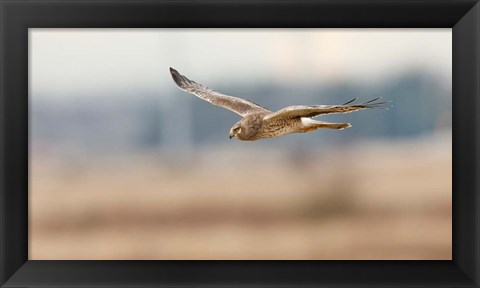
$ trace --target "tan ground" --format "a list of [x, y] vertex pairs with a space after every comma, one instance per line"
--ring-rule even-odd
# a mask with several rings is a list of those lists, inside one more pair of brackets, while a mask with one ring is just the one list
[[451, 145], [447, 142], [432, 145], [428, 142], [393, 144], [370, 143], [353, 149], [339, 148], [329, 154], [292, 152], [287, 155], [270, 152], [257, 153], [252, 157], [246, 157], [245, 151], [233, 151], [222, 149], [209, 153], [199, 152], [188, 161], [171, 160], [158, 154], [131, 156], [121, 160], [100, 158], [79, 161], [53, 161], [51, 157], [32, 157], [30, 192], [30, 259], [452, 259], [451, 204], [452, 170]]

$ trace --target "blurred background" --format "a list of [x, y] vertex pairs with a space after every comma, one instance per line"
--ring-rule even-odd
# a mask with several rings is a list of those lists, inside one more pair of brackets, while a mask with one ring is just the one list
[[[30, 99], [29, 259], [35, 259], [444, 259], [451, 259], [452, 128], [452, 46], [450, 29], [36, 29], [29, 29]], [[253, 101], [274, 111], [290, 105], [341, 104], [355, 97], [364, 102], [379, 96], [393, 104], [390, 110], [377, 109], [342, 115], [324, 116], [321, 120], [351, 122], [353, 127], [341, 131], [323, 130], [252, 142], [243, 142], [227, 138], [229, 129], [240, 118], [235, 113], [214, 106], [178, 89], [170, 78], [169, 67], [218, 91]]]

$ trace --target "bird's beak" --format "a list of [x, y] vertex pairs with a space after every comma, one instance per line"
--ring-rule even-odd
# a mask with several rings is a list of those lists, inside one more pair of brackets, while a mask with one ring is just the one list
[[230, 131], [229, 136], [229, 137], [231, 140], [234, 136], [233, 131]]

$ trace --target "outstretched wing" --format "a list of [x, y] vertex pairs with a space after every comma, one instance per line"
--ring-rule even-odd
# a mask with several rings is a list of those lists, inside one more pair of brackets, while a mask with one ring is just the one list
[[203, 85], [195, 82], [180, 74], [179, 72], [172, 68], [170, 68], [170, 72], [175, 83], [183, 90], [187, 92], [191, 93], [200, 98], [214, 105], [222, 107], [234, 112], [244, 117], [245, 116], [254, 112], [272, 112], [259, 105], [243, 99], [225, 95], [210, 89]]
[[309, 117], [307, 118], [314, 117], [320, 115], [342, 113], [348, 113], [364, 109], [375, 108], [386, 108], [385, 106], [386, 102], [375, 102], [381, 98], [379, 97], [364, 103], [355, 105], [348, 105], [356, 100], [358, 98], [355, 98], [341, 105], [325, 105], [303, 106], [293, 106], [287, 107], [273, 113], [267, 115], [262, 119], [266, 120], [270, 120], [282, 118], [286, 118]]

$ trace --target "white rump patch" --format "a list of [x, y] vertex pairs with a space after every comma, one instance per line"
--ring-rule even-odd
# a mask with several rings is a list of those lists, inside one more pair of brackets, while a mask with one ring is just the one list
[[303, 117], [302, 116], [301, 121], [303, 125], [308, 126], [310, 124], [320, 124], [325, 123], [325, 122], [314, 120], [310, 118]]

